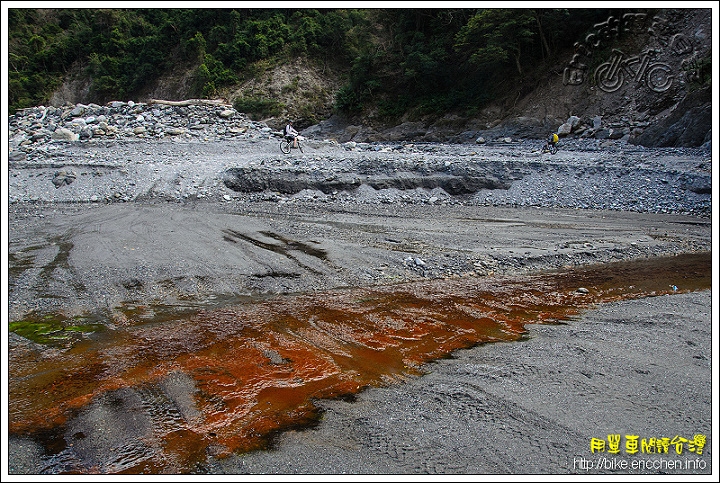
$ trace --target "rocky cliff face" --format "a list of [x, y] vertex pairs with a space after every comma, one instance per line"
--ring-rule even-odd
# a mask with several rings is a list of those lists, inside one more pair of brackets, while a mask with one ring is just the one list
[[416, 141], [487, 142], [512, 139], [542, 138], [555, 131], [562, 137], [622, 140], [647, 147], [696, 147], [711, 143], [711, 90], [707, 79], [711, 54], [711, 9], [672, 9], [649, 15], [631, 14], [596, 25], [586, 39], [557, 64], [534, 74], [525, 82], [509, 86], [507, 97], [482, 110], [478, 116], [470, 119], [451, 114], [439, 119], [409, 119], [396, 126], [374, 126], [369, 122], [350, 121], [337, 116], [314, 127], [310, 132], [337, 137], [339, 141]]

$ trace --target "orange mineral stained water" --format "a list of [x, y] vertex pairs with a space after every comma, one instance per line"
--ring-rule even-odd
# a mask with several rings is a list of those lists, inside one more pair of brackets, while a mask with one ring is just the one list
[[[97, 398], [130, 388], [152, 420], [152, 435], [123, 449], [113, 463], [98, 467], [79, 460], [70, 465], [45, 468], [48, 473], [194, 473], [205, 458], [265, 448], [273, 434], [288, 428], [312, 425], [320, 416], [312, 400], [320, 398], [351, 398], [366, 387], [390, 384], [421, 375], [424, 363], [479, 344], [521, 339], [527, 323], [559, 323], [599, 303], [711, 288], [711, 253], [703, 253], [603, 265], [520, 277], [460, 278], [281, 297], [175, 314], [150, 306], [129, 306], [100, 325], [106, 328], [61, 343], [15, 344], [9, 355], [9, 426], [11, 434], [33, 437], [44, 445], [46, 452], [64, 452], [72, 443], [64, 426]], [[168, 380], [184, 380], [185, 393], [169, 391]]]

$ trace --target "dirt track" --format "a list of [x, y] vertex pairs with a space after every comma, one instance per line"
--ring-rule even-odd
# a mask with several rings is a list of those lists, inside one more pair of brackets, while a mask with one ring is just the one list
[[[448, 206], [333, 205], [301, 202], [289, 204], [266, 203], [177, 205], [172, 203], [150, 204], [68, 205], [57, 207], [10, 207], [10, 245], [11, 263], [10, 314], [13, 321], [28, 312], [58, 309], [73, 312], [112, 308], [126, 300], [155, 300], [169, 304], [188, 297], [203, 299], [213, 296], [261, 296], [457, 276], [500, 274], [706, 250], [710, 249], [710, 221], [684, 216], [554, 209]], [[32, 260], [33, 271], [21, 268]]]

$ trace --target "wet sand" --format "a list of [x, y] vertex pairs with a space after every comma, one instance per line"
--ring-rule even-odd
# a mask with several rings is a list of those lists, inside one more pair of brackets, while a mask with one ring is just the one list
[[[429, 364], [427, 375], [387, 387], [369, 389], [352, 402], [326, 401], [317, 402], [325, 411], [321, 422], [315, 429], [289, 432], [278, 437], [274, 449], [215, 461], [214, 471], [225, 473], [271, 474], [462, 475], [556, 475], [714, 475], [712, 443], [717, 401], [713, 402], [711, 357], [710, 290], [605, 304], [562, 325], [530, 325], [526, 341], [488, 344], [454, 353], [453, 357]], [[640, 439], [681, 437], [692, 440], [698, 433], [707, 437], [708, 446], [691, 452], [686, 443], [680, 456], [673, 445], [667, 454], [630, 452], [628, 434]], [[611, 453], [608, 441], [604, 451], [591, 451], [592, 440], [606, 440], [615, 433], [621, 435], [619, 453]], [[693, 481], [712, 481], [713, 477], [682, 476]]]
[[[198, 479], [212, 479], [202, 474], [257, 475], [354, 475], [544, 475], [681, 475], [686, 479], [712, 475], [713, 430], [711, 290], [700, 291], [601, 304], [559, 324], [529, 324], [523, 340], [483, 344], [422, 366], [424, 374], [394, 380], [381, 387], [370, 387], [351, 399], [312, 401], [322, 411], [317, 423], [277, 433], [270, 449], [238, 454], [213, 454], [212, 445], [193, 472]], [[196, 390], [191, 381], [177, 373], [156, 386], [121, 389], [96, 399], [59, 433], [45, 432], [46, 443], [63, 435], [72, 445], [57, 452], [53, 459], [36, 440], [11, 435], [8, 450], [10, 474], [45, 474], [50, 469], [65, 469], [59, 474], [88, 473], [159, 473], [137, 465], [119, 472], [135, 448], [154, 449], [150, 430], [167, 423], [174, 415], [151, 410], [149, 420], [139, 411], [149, 394], [157, 401], [174, 397], [174, 407], [188, 421], [199, 417], [191, 398], [181, 397]], [[174, 474], [172, 456], [187, 456], [193, 441], [176, 428], [165, 428], [166, 435], [174, 432], [181, 440], [165, 439], [166, 465], [160, 474]], [[667, 454], [658, 453], [657, 442], [634, 455], [628, 439], [634, 435], [640, 441], [685, 438], [680, 446], [670, 445]], [[621, 436], [618, 454], [611, 451], [612, 434]]]

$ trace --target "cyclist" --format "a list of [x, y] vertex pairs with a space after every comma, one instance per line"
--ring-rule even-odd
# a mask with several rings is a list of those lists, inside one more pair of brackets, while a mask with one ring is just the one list
[[544, 148], [543, 149], [544, 151], [548, 151], [554, 154], [557, 150], [557, 145], [559, 141], [559, 138], [557, 134], [553, 132], [549, 135]]
[[293, 120], [289, 120], [287, 124], [284, 129], [284, 136], [288, 141], [293, 140], [293, 147], [297, 149], [297, 141], [299, 133], [293, 128]]
[[559, 138], [557, 134], [557, 133], [552, 132], [548, 139], [548, 146], [552, 147], [556, 147], [559, 141]]

